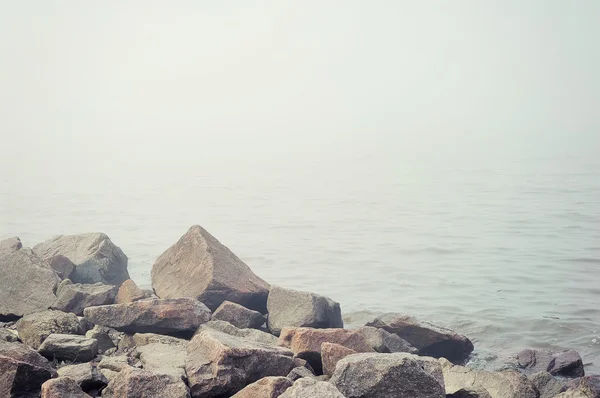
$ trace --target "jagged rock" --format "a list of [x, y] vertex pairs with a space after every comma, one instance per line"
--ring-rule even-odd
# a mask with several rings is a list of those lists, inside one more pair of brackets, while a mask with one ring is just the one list
[[18, 397], [38, 393], [42, 384], [49, 379], [58, 375], [51, 365], [48, 360], [43, 357], [34, 350], [21, 343], [15, 343], [0, 341], [0, 397]]
[[18, 342], [19, 340], [17, 333], [10, 330], [11, 329], [0, 328], [0, 341], [13, 342]]
[[73, 284], [69, 279], [65, 279], [60, 284], [56, 292], [57, 299], [50, 308], [66, 312], [70, 312], [80, 316], [83, 315], [83, 310], [89, 307], [113, 304], [119, 287], [100, 283], [90, 284]]
[[14, 237], [10, 238], [0, 241], [0, 257], [4, 255], [10, 254], [15, 252], [21, 249], [22, 248], [22, 244], [19, 237]]
[[247, 386], [231, 397], [234, 398], [276, 398], [278, 397], [293, 384], [291, 380], [285, 377], [278, 376], [264, 377], [258, 381]]
[[339, 361], [330, 382], [347, 398], [446, 398], [442, 380], [440, 384], [441, 369], [439, 364], [435, 365], [433, 359], [424, 359], [415, 355], [406, 353], [392, 353], [388, 354], [376, 353], [351, 355]]
[[384, 353], [404, 352], [408, 353], [417, 354], [418, 350], [405, 340], [399, 337], [398, 335], [390, 333], [383, 329], [368, 326], [363, 326], [355, 331], [364, 336], [373, 349], [377, 352]]
[[307, 377], [311, 377], [311, 378], [315, 377], [314, 373], [308, 368], [304, 366], [294, 367], [286, 377], [291, 380], [295, 381], [301, 378]]
[[445, 397], [447, 398], [491, 398], [491, 396], [486, 390], [482, 389], [461, 389], [452, 394], [450, 394]]
[[89, 362], [80, 364], [64, 366], [58, 369], [58, 373], [59, 377], [67, 377], [76, 381], [83, 391], [87, 392], [101, 389], [107, 385], [108, 381], [104, 375], [99, 370], [95, 364]]
[[240, 304], [248, 308], [264, 313], [266, 309], [266, 301], [269, 289], [269, 285], [251, 271], [249, 267], [227, 248], [200, 226], [192, 226], [181, 238], [158, 258], [152, 268], [152, 285], [157, 295], [162, 298], [190, 297], [203, 302], [213, 311], [222, 303], [227, 300]]
[[572, 350], [557, 352], [549, 350], [541, 350], [525, 349], [518, 353], [517, 358], [519, 366], [529, 372], [533, 372], [546, 371], [553, 375], [574, 378], [585, 376], [583, 362], [580, 356], [577, 352]]
[[90, 398], [90, 396], [83, 391], [77, 383], [77, 382], [70, 378], [66, 377], [58, 377], [60, 378], [51, 379], [45, 382], [41, 387], [41, 398]]
[[58, 236], [37, 245], [32, 249], [42, 258], [48, 259], [58, 255], [63, 255], [75, 264], [75, 270], [71, 273], [70, 278], [74, 283], [86, 283], [91, 284], [99, 282], [107, 284], [119, 285], [129, 278], [127, 267], [128, 257], [103, 233], [88, 233], [78, 235]]
[[540, 394], [540, 398], [552, 398], [564, 391], [566, 389], [565, 385], [549, 373], [545, 371], [541, 371], [530, 376], [529, 377]]
[[213, 319], [225, 321], [230, 323], [238, 328], [244, 329], [247, 328], [253, 328], [258, 329], [265, 323], [266, 319], [260, 312], [251, 310], [236, 303], [225, 301], [213, 312]]
[[331, 376], [334, 372], [336, 366], [339, 361], [347, 356], [358, 353], [357, 351], [347, 348], [338, 344], [333, 343], [323, 342], [321, 346], [322, 368], [323, 374]]
[[185, 379], [185, 365], [187, 354], [186, 345], [176, 344], [151, 343], [146, 345], [136, 347], [136, 355], [140, 358], [143, 368], [150, 371], [161, 374], [167, 374]]
[[70, 260], [66, 257], [62, 255], [58, 255], [50, 257], [46, 260], [49, 264], [55, 271], [61, 279], [70, 279], [71, 275], [75, 269], [75, 264]]
[[152, 333], [137, 333], [133, 335], [133, 341], [135, 346], [139, 347], [155, 343], [167, 345], [179, 345], [184, 347], [188, 345], [188, 340], [178, 338], [171, 336]]
[[275, 286], [271, 286], [267, 302], [268, 318], [268, 326], [272, 333], [278, 336], [284, 327], [338, 328], [343, 327], [340, 305], [327, 297], [308, 292], [304, 292]]
[[309, 378], [303, 378], [294, 382], [293, 386], [287, 389], [279, 398], [345, 398], [339, 390], [333, 385], [327, 382], [314, 380]]
[[54, 310], [44, 311], [25, 316], [17, 322], [15, 326], [19, 334], [20, 339], [26, 344], [36, 349], [38, 349], [45, 339], [51, 334], [83, 334], [84, 332], [81, 324], [78, 318], [75, 314]]
[[138, 301], [146, 298], [147, 296], [145, 292], [137, 286], [133, 280], [129, 279], [122, 283], [114, 300], [116, 304], [120, 304], [125, 303]]
[[95, 325], [92, 329], [87, 331], [84, 335], [88, 338], [96, 339], [98, 342], [98, 353], [103, 354], [109, 350], [117, 347], [119, 342], [121, 333], [111, 328]]
[[102, 392], [102, 398], [148, 398], [152, 397], [169, 398], [190, 398], [189, 389], [181, 378], [128, 367], [124, 369], [116, 375]]
[[39, 347], [38, 352], [47, 358], [61, 360], [76, 362], [88, 362], [95, 358], [98, 352], [98, 345], [97, 340], [88, 338], [83, 336], [64, 334], [50, 334]]
[[196, 334], [187, 347], [186, 371], [192, 396], [197, 398], [230, 396], [239, 391], [245, 386], [268, 376], [286, 376], [294, 366], [292, 352], [283, 348], [255, 342], [236, 337], [213, 329], [207, 328]]
[[461, 364], [467, 360], [474, 348], [472, 342], [466, 337], [451, 330], [428, 323], [419, 321], [413, 317], [390, 313], [381, 316], [365, 325], [380, 328], [397, 335], [419, 350], [419, 355], [440, 358], [445, 358], [454, 363]]
[[201, 324], [210, 320], [211, 316], [210, 310], [203, 304], [195, 300], [186, 298], [179, 299], [147, 300], [129, 303], [109, 305], [86, 308], [84, 312], [84, 317], [94, 324], [113, 328], [126, 333], [193, 334]]
[[56, 298], [54, 292], [56, 286], [60, 281], [59, 277], [49, 265], [27, 248], [23, 248], [17, 251], [0, 256], [0, 320], [10, 320], [47, 309]]
[[129, 358], [124, 355], [119, 356], [104, 356], [100, 361], [96, 367], [109, 382], [120, 372], [125, 369], [131, 367], [130, 365]]
[[567, 390], [556, 397], [557, 398], [600, 398], [600, 375], [593, 375], [574, 379], [567, 382], [566, 386]]
[[278, 345], [278, 338], [268, 333], [260, 331], [256, 329], [239, 329], [227, 322], [217, 320], [213, 320], [202, 324], [198, 330], [198, 333], [204, 330], [209, 329], [220, 331], [227, 334], [263, 344], [274, 345]]

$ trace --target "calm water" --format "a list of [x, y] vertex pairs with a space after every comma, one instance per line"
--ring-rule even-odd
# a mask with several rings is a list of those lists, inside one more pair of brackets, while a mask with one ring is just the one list
[[448, 145], [395, 148], [381, 142], [340, 152], [312, 150], [308, 155], [248, 156], [236, 162], [237, 153], [222, 159], [189, 156], [168, 162], [120, 167], [112, 165], [54, 165], [49, 161], [48, 168], [4, 173], [0, 190], [0, 237], [18, 235], [28, 247], [54, 235], [103, 230], [129, 255], [131, 276], [141, 285], [149, 286], [152, 261], [195, 223], [203, 225], [251, 266], [256, 273], [271, 283], [318, 292], [339, 300], [350, 324], [365, 322], [374, 313], [395, 310], [459, 330], [475, 340], [479, 362], [497, 362], [524, 347], [576, 348], [589, 364], [588, 371], [600, 372], [600, 163], [597, 147], [556, 145], [541, 151], [536, 145], [498, 149], [493, 145], [457, 153]]

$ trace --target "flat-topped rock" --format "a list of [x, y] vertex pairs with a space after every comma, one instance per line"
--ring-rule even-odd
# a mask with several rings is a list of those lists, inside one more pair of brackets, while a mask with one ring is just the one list
[[212, 319], [216, 320], [220, 320], [228, 322], [237, 327], [242, 329], [249, 328], [260, 328], [266, 321], [266, 317], [259, 312], [251, 310], [236, 303], [225, 301], [214, 311]]
[[144, 369], [157, 373], [170, 375], [178, 377], [182, 379], [186, 379], [185, 366], [187, 351], [185, 345], [177, 344], [150, 343], [146, 345], [135, 347], [135, 354], [139, 357]]
[[38, 352], [45, 357], [54, 360], [54, 359], [75, 362], [88, 362], [94, 359], [98, 353], [98, 345], [97, 340], [88, 338], [84, 336], [64, 334], [50, 334], [39, 347]]
[[240, 329], [225, 321], [216, 320], [212, 320], [201, 325], [197, 332], [198, 333], [204, 330], [209, 329], [215, 330], [251, 341], [257, 342], [258, 343], [276, 346], [278, 343], [278, 338], [268, 333], [255, 329]]
[[113, 304], [118, 290], [117, 286], [102, 284], [103, 283], [87, 284], [74, 284], [69, 279], [65, 279], [59, 285], [56, 292], [57, 299], [50, 308], [66, 312], [71, 312], [77, 315], [81, 316], [85, 308], [96, 306]]
[[573, 378], [584, 377], [585, 373], [582, 359], [578, 353], [572, 350], [560, 351], [556, 351], [540, 349], [525, 349], [518, 353], [517, 360], [520, 367], [524, 369], [529, 373], [533, 373], [541, 371], [546, 371], [553, 375]]
[[44, 311], [25, 316], [18, 321], [15, 326], [19, 334], [20, 339], [26, 344], [33, 348], [38, 349], [45, 339], [51, 334], [83, 334], [84, 332], [80, 320], [75, 314], [54, 310]]

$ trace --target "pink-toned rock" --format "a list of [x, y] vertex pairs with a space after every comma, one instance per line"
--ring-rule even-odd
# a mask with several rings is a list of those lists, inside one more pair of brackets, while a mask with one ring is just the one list
[[60, 377], [48, 380], [41, 386], [41, 398], [89, 398], [91, 397], [82, 390], [77, 382], [70, 378], [66, 377]]
[[321, 347], [321, 353], [322, 359], [323, 373], [330, 376], [334, 373], [337, 363], [342, 359], [349, 355], [355, 354], [358, 352], [338, 344], [325, 342]]
[[249, 385], [231, 397], [233, 398], [276, 398], [278, 397], [293, 384], [291, 380], [286, 377], [279, 376], [273, 376], [269, 377], [266, 377], [256, 382]]
[[115, 304], [127, 303], [132, 302], [138, 301], [146, 298], [146, 293], [136, 285], [134, 281], [130, 279], [128, 279], [120, 286], [115, 300]]

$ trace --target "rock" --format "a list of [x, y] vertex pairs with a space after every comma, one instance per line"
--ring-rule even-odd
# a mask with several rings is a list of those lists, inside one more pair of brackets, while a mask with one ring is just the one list
[[118, 304], [133, 302], [141, 300], [147, 297], [146, 293], [137, 286], [133, 280], [128, 279], [120, 286], [117, 294], [115, 299], [115, 303]]
[[70, 279], [71, 275], [75, 269], [75, 264], [70, 260], [66, 257], [62, 255], [58, 255], [50, 257], [46, 260], [49, 264], [55, 271], [61, 279]]
[[22, 248], [22, 244], [19, 237], [14, 237], [12, 238], [11, 238], [0, 241], [0, 257], [4, 255], [11, 254], [21, 249]]
[[220, 331], [227, 334], [263, 344], [274, 345], [274, 346], [278, 344], [278, 338], [268, 333], [253, 329], [240, 329], [224, 321], [214, 320], [206, 323], [200, 326], [198, 333], [204, 330], [209, 329]]
[[340, 305], [327, 297], [311, 293], [287, 289], [277, 286], [272, 286], [269, 294], [267, 303], [268, 317], [268, 326], [272, 333], [278, 336], [284, 327], [338, 328], [343, 328]]
[[151, 300], [86, 308], [84, 312], [84, 317], [94, 324], [113, 328], [126, 333], [150, 333], [192, 335], [202, 323], [207, 322], [211, 317], [210, 310], [203, 304], [195, 300], [186, 298], [179, 299]]
[[38, 393], [42, 384], [47, 380], [58, 375], [48, 361], [32, 349], [23, 344], [0, 341], [0, 397], [18, 397]]
[[78, 235], [58, 236], [34, 246], [33, 251], [42, 258], [48, 259], [58, 255], [63, 255], [75, 264], [75, 270], [71, 273], [70, 278], [74, 283], [84, 283], [91, 284], [99, 282], [107, 284], [119, 285], [129, 278], [127, 268], [128, 258], [104, 233], [87, 233]]
[[286, 377], [291, 380], [294, 381], [301, 378], [308, 377], [314, 378], [315, 376], [313, 372], [311, 370], [304, 366], [299, 366], [301, 367], [296, 367], [290, 371], [290, 372]]
[[183, 339], [170, 336], [151, 333], [137, 333], [133, 335], [133, 341], [136, 347], [139, 347], [155, 343], [169, 345], [178, 345], [186, 347], [188, 343], [188, 340]]
[[172, 344], [152, 343], [142, 346], [136, 347], [136, 354], [140, 359], [144, 369], [155, 373], [171, 375], [182, 379], [186, 379], [185, 368], [185, 364], [187, 355], [186, 346], [179, 344]]
[[17, 251], [0, 256], [0, 320], [10, 320], [47, 309], [55, 299], [54, 291], [60, 280], [58, 276], [50, 266], [27, 248], [23, 248]]
[[279, 345], [291, 349], [296, 356], [306, 360], [311, 366], [315, 370], [316, 374], [322, 374], [322, 368], [321, 347], [324, 342], [335, 343], [358, 352], [373, 352], [373, 350], [364, 337], [357, 332], [343, 329], [324, 329], [302, 328], [284, 328], [281, 333], [279, 340]]
[[442, 367], [446, 390], [446, 394], [453, 394], [462, 389], [484, 389], [490, 394], [492, 398], [538, 398], [538, 392], [533, 383], [524, 375], [516, 371], [508, 371], [494, 372], [473, 370], [464, 366], [454, 365], [444, 358], [438, 359]]
[[0, 328], [0, 341], [13, 342], [18, 342], [19, 340], [17, 332], [10, 329]]
[[429, 323], [419, 321], [413, 317], [390, 313], [381, 316], [366, 325], [380, 328], [397, 335], [419, 350], [419, 355], [440, 358], [445, 358], [454, 363], [461, 364], [467, 360], [474, 348], [472, 342], [466, 337], [456, 333], [451, 330], [433, 325]]
[[51, 334], [84, 334], [79, 318], [74, 314], [53, 310], [44, 311], [25, 316], [16, 323], [16, 328], [22, 341], [33, 348], [38, 349], [45, 339]]
[[77, 382], [70, 378], [66, 377], [58, 377], [60, 378], [51, 379], [45, 382], [41, 387], [41, 398], [90, 398], [90, 396], [83, 391], [77, 383]]
[[86, 332], [85, 335], [88, 338], [96, 339], [98, 342], [98, 350], [99, 354], [105, 353], [109, 350], [117, 347], [119, 342], [121, 333], [111, 328], [95, 325], [92, 329]]
[[593, 375], [574, 379], [567, 382], [567, 390], [563, 393], [557, 396], [557, 398], [600, 398], [600, 375]]
[[154, 291], [160, 298], [170, 298], [187, 297], [196, 299], [206, 304], [211, 310], [215, 310], [226, 300], [240, 304], [248, 308], [264, 313], [266, 309], [266, 303], [269, 287], [267, 283], [252, 272], [249, 267], [227, 248], [200, 226], [192, 226], [179, 240], [162, 254], [154, 263], [151, 274]]
[[106, 379], [110, 382], [118, 373], [127, 368], [131, 367], [127, 356], [124, 355], [120, 356], [104, 356], [98, 364], [97, 368]]
[[292, 352], [283, 348], [259, 343], [230, 335], [213, 329], [207, 328], [196, 334], [187, 347], [186, 371], [192, 397], [212, 397], [231, 396], [249, 384], [269, 376], [286, 376], [294, 366]]
[[234, 398], [276, 398], [278, 397], [293, 384], [291, 380], [285, 377], [278, 376], [264, 377], [258, 381], [247, 386], [231, 397]]
[[230, 323], [238, 328], [244, 329], [247, 328], [253, 328], [258, 329], [265, 323], [266, 319], [260, 312], [251, 310], [236, 303], [225, 301], [213, 312], [213, 319], [225, 321]]
[[308, 378], [303, 378], [298, 380], [279, 397], [282, 398], [345, 398], [336, 387], [329, 383]]
[[445, 398], [444, 388], [440, 383], [439, 376], [441, 372], [440, 365], [435, 368], [432, 361], [423, 362], [420, 357], [405, 353], [394, 353], [388, 354], [372, 353], [351, 355], [339, 361], [331, 381], [345, 397], [352, 398], [433, 398]]
[[146, 370], [142, 370], [129, 367], [124, 369], [113, 378], [108, 385], [102, 392], [102, 398], [189, 398], [190, 396], [188, 388], [180, 378], [168, 375], [157, 374]]
[[50, 308], [66, 312], [70, 312], [80, 316], [83, 315], [83, 310], [89, 307], [113, 304], [119, 287], [100, 283], [90, 284], [73, 284], [69, 279], [65, 279], [60, 284], [56, 292], [57, 299]]
[[491, 396], [486, 390], [482, 389], [461, 389], [452, 394], [450, 394], [445, 397], [449, 398], [491, 398]]
[[98, 352], [98, 345], [97, 340], [88, 338], [83, 336], [64, 334], [50, 334], [39, 347], [38, 352], [47, 358], [75, 362], [87, 362], [93, 360]]
[[404, 352], [413, 354], [417, 354], [418, 350], [405, 340], [394, 334], [390, 333], [383, 329], [368, 326], [363, 326], [355, 331], [364, 336], [367, 341], [376, 352], [385, 353]]
[[321, 346], [322, 368], [323, 374], [331, 376], [334, 372], [336, 366], [339, 361], [347, 356], [358, 353], [357, 351], [347, 348], [338, 344], [332, 343], [324, 342]]
[[103, 388], [108, 384], [108, 380], [106, 378], [98, 369], [95, 364], [89, 363], [81, 363], [83, 364], [70, 365], [64, 366], [58, 369], [58, 373], [59, 377], [67, 377], [76, 381], [84, 392], [89, 392], [95, 390], [99, 390]]
[[518, 353], [517, 358], [519, 366], [529, 372], [533, 372], [546, 371], [553, 375], [574, 378], [585, 376], [583, 361], [577, 352], [572, 350], [557, 352], [549, 350], [541, 350], [525, 349]]
[[566, 388], [564, 384], [559, 381], [553, 376], [549, 372], [544, 371], [533, 374], [529, 377], [532, 382], [540, 394], [540, 398], [552, 398], [564, 391]]

